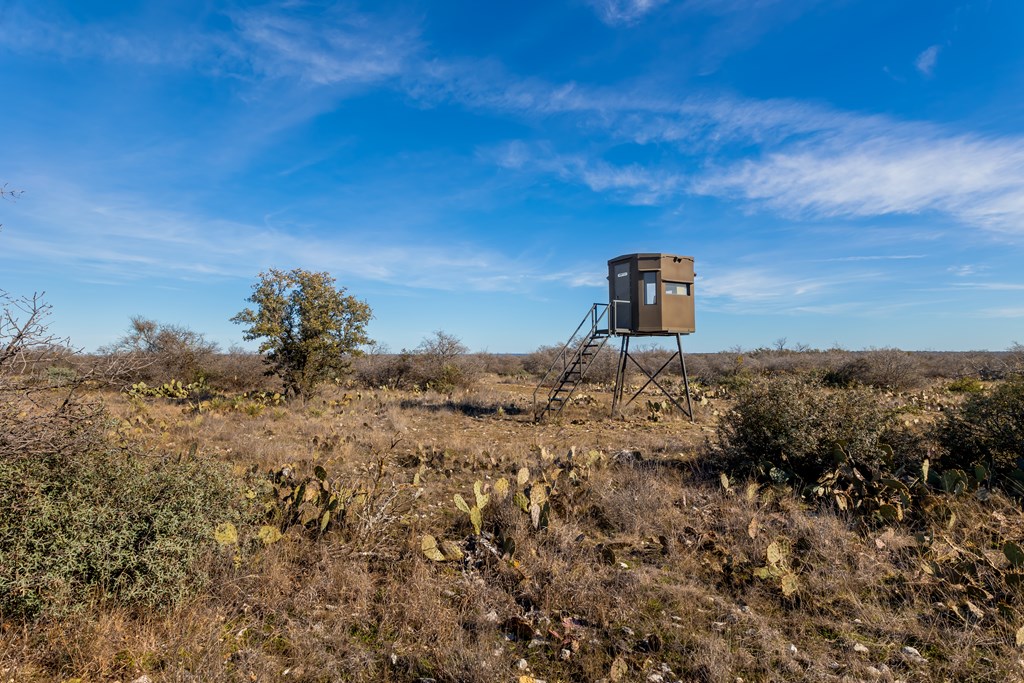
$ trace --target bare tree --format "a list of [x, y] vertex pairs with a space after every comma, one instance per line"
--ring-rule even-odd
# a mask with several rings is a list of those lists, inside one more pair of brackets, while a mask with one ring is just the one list
[[[13, 190], [9, 189], [8, 184], [4, 183], [3, 185], [0, 185], [0, 199], [4, 199], [13, 200], [17, 199], [23, 192], [19, 190]], [[1, 223], [0, 227], [2, 227]]]
[[40, 456], [52, 457], [86, 451], [106, 439], [100, 418], [104, 410], [99, 402], [86, 400], [81, 391], [85, 386], [117, 384], [119, 379], [136, 371], [138, 360], [130, 355], [118, 354], [106, 357], [84, 357], [71, 348], [69, 340], [50, 332], [47, 322], [52, 310], [40, 293], [17, 298], [0, 289], [0, 459]]
[[131, 318], [131, 327], [126, 335], [112, 345], [99, 350], [106, 357], [133, 357], [137, 368], [147, 368], [145, 379], [161, 381], [176, 379], [187, 382], [199, 379], [204, 373], [204, 369], [218, 349], [217, 344], [206, 339], [203, 334], [183, 326], [160, 323], [138, 315]]

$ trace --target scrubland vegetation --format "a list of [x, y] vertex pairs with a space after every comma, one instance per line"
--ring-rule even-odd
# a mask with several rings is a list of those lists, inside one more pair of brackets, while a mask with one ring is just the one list
[[[653, 394], [636, 400], [619, 419], [608, 418], [614, 362], [609, 353], [558, 419], [533, 423], [532, 390], [555, 348], [524, 356], [470, 354], [455, 337], [440, 331], [411, 351], [368, 353], [312, 391], [292, 392], [251, 353], [219, 351], [196, 332], [137, 318], [124, 340], [96, 355], [73, 354], [47, 333], [41, 302], [5, 298], [0, 347], [0, 681], [822, 681], [1024, 680], [1024, 471], [1024, 347], [997, 353], [921, 353], [770, 348], [688, 356], [697, 412], [692, 425]], [[654, 368], [667, 356], [651, 349], [638, 355]]]

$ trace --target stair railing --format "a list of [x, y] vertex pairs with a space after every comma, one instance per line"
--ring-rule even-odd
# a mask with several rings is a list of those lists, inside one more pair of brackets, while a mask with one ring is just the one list
[[[610, 306], [605, 303], [594, 303], [585, 315], [575, 330], [555, 356], [551, 365], [537, 386], [533, 394], [533, 406], [534, 416], [538, 415], [537, 405], [539, 392], [551, 382], [550, 387], [556, 386], [568, 369], [575, 364], [577, 356], [581, 355], [589, 340], [593, 338], [598, 332], [600, 323], [605, 317]], [[586, 333], [580, 336], [580, 332], [585, 329]]]

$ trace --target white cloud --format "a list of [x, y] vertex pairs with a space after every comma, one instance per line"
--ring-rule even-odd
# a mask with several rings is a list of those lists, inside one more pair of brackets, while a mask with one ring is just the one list
[[591, 0], [590, 3], [602, 21], [611, 26], [629, 25], [635, 23], [653, 10], [667, 2], [667, 0]]
[[416, 26], [397, 20], [375, 20], [350, 10], [330, 8], [315, 16], [291, 12], [286, 8], [262, 8], [226, 12], [235, 29], [226, 31], [189, 26], [184, 30], [163, 26], [158, 32], [141, 25], [74, 22], [69, 16], [44, 16], [36, 7], [29, 11], [16, 4], [9, 8], [0, 27], [0, 45], [15, 52], [57, 55], [66, 59], [92, 58], [107, 61], [197, 69], [205, 73], [247, 78], [296, 79], [315, 85], [377, 82], [395, 77], [407, 67], [407, 61], [421, 49]]
[[699, 287], [700, 297], [723, 298], [742, 304], [775, 304], [790, 308], [800, 305], [808, 306], [808, 299], [852, 283], [876, 280], [880, 274], [872, 272], [840, 273], [824, 276], [795, 277], [792, 272], [781, 272], [757, 268], [740, 268], [731, 270], [713, 271], [702, 280]]
[[[497, 163], [522, 172], [552, 175], [634, 205], [669, 203], [689, 194], [719, 197], [797, 217], [854, 217], [931, 213], [948, 216], [965, 225], [1008, 234], [1024, 235], [1024, 137], [969, 134], [934, 125], [841, 111], [797, 101], [744, 99], [720, 95], [675, 97], [660, 90], [633, 85], [603, 88], [514, 77], [493, 61], [427, 60], [414, 22], [371, 19], [354, 12], [330, 9], [313, 18], [286, 9], [237, 11], [232, 17], [237, 31], [151, 41], [148, 36], [113, 33], [108, 28], [38, 20], [18, 9], [0, 27], [0, 43], [16, 50], [53, 51], [68, 57], [78, 54], [188, 65], [231, 71], [286, 84], [297, 80], [315, 89], [314, 96], [273, 99], [290, 104], [250, 125], [289, 127], [336, 104], [339, 84], [397, 87], [425, 106], [448, 103], [505, 116], [542, 120], [564, 148], [509, 148]], [[785, 4], [771, 0], [690, 0], [680, 11], [731, 14], [772, 9]], [[642, 148], [661, 147], [665, 153], [630, 163], [609, 163], [602, 150], [628, 143]], [[608, 12], [642, 14], [654, 10], [655, 2], [602, 2]], [[918, 57], [925, 71], [934, 68], [940, 46], [932, 46]], [[588, 147], [580, 149], [580, 131]]]
[[941, 49], [941, 45], [932, 45], [921, 52], [917, 57], [915, 61], [915, 66], [917, 70], [927, 77], [931, 77], [934, 73], [939, 53]]
[[840, 257], [824, 259], [817, 259], [818, 262], [850, 262], [873, 261], [898, 260], [915, 260], [925, 258], [925, 255], [916, 254], [914, 255], [864, 255]]
[[1024, 306], [1018, 306], [1014, 307], [992, 308], [981, 310], [979, 314], [983, 317], [994, 318], [1024, 318]]
[[973, 265], [964, 265], [962, 266], [954, 266], [947, 268], [947, 271], [958, 277], [967, 277], [976, 273], [976, 267]]
[[[677, 102], [631, 93], [611, 93], [575, 86], [563, 97], [546, 96], [542, 83], [518, 83], [521, 93], [512, 101], [462, 94], [457, 97], [464, 103], [529, 116], [564, 116], [589, 130], [591, 143], [605, 135], [608, 145], [624, 139], [641, 146], [670, 144], [679, 154], [661, 155], [658, 162], [615, 167], [600, 159], [600, 153], [568, 153], [537, 147], [509, 148], [503, 166], [554, 174], [632, 202], [651, 203], [674, 201], [688, 193], [747, 201], [792, 217], [856, 217], [930, 213], [945, 214], [966, 225], [1009, 234], [1024, 234], [1024, 138], [957, 133], [933, 124], [901, 121], [878, 115], [857, 115], [798, 102], [744, 100], [731, 97], [691, 97]], [[742, 161], [730, 161], [741, 151]]]
[[251, 62], [255, 71], [271, 77], [297, 77], [317, 85], [332, 85], [340, 83], [366, 83], [384, 80], [398, 75], [406, 69], [408, 61], [420, 48], [416, 30], [410, 26], [372, 21], [360, 14], [333, 12], [313, 18], [290, 16], [277, 11], [253, 10], [239, 12], [233, 16], [241, 43], [236, 49]]
[[155, 208], [136, 196], [106, 194], [56, 179], [31, 178], [35, 190], [31, 199], [12, 206], [10, 222], [20, 228], [4, 230], [1, 263], [56, 263], [92, 279], [125, 282], [166, 278], [188, 280], [219, 278], [250, 278], [265, 267], [292, 267], [293, 263], [312, 269], [343, 273], [347, 276], [407, 288], [435, 290], [527, 291], [532, 283], [554, 280], [573, 287], [592, 285], [589, 273], [571, 272], [552, 274], [532, 254], [518, 258], [473, 243], [423, 242], [407, 239], [382, 240], [377, 237], [388, 226], [376, 225], [373, 231], [354, 225], [350, 231], [320, 237], [268, 226], [247, 224], [194, 213]]
[[729, 165], [694, 179], [692, 189], [695, 193], [740, 198], [764, 204], [787, 215], [844, 216], [855, 217], [935, 212], [947, 214], [964, 223], [1005, 233], [1024, 233], [1024, 139], [996, 138], [949, 134], [930, 126], [878, 121], [868, 126], [872, 133], [865, 138], [863, 120], [848, 128], [809, 137], [793, 143], [770, 146], [762, 156]]
[[629, 204], [642, 205], [659, 204], [667, 198], [679, 194], [684, 181], [679, 175], [660, 169], [648, 169], [638, 164], [616, 166], [598, 159], [591, 159], [583, 155], [565, 155], [559, 154], [542, 145], [529, 145], [516, 141], [508, 144], [489, 154], [499, 166], [527, 173], [541, 173], [553, 175], [567, 182], [584, 185], [595, 192], [609, 194]]

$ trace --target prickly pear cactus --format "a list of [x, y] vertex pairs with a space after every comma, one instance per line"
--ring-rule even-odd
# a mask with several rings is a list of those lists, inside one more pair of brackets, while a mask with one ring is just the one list
[[486, 507], [490, 500], [489, 494], [485, 493], [483, 484], [480, 480], [474, 481], [474, 505], [470, 506], [466, 501], [461, 494], [456, 493], [453, 497], [456, 508], [468, 515], [474, 530], [477, 535], [481, 534], [482, 530], [482, 510]]

